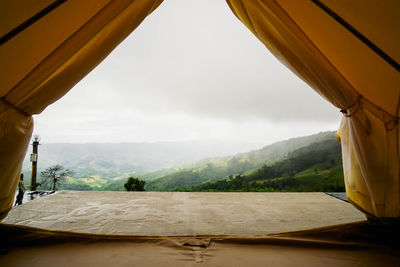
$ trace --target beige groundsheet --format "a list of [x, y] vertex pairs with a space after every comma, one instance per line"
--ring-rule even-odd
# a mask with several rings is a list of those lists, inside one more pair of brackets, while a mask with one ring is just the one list
[[216, 238], [209, 240], [188, 240], [170, 238], [164, 239], [154, 239], [150, 238], [126, 240], [91, 240], [79, 239], [72, 241], [64, 241], [48, 244], [43, 240], [39, 241], [33, 245], [23, 246], [12, 248], [6, 254], [0, 255], [0, 266], [59, 267], [93, 267], [97, 266], [112, 267], [122, 266], [159, 267], [197, 267], [201, 266], [236, 267], [244, 267], [269, 266], [274, 267], [319, 266], [323, 267], [330, 266], [336, 267], [341, 266], [379, 266], [392, 267], [399, 266], [400, 262], [399, 256], [391, 250], [373, 246], [355, 244], [350, 242], [338, 244], [329, 240], [324, 241], [297, 240], [289, 237], [281, 238], [267, 237], [259, 239], [252, 238], [246, 239], [226, 239]]
[[59, 230], [103, 234], [140, 235], [257, 235], [305, 229], [365, 220], [365, 216], [350, 204], [322, 193], [197, 193], [175, 192], [95, 192], [61, 191], [56, 193], [14, 208], [2, 223], [30, 226], [53, 230]]

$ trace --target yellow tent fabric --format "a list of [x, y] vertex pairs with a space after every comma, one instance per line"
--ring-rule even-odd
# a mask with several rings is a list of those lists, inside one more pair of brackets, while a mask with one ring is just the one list
[[[27, 150], [33, 127], [32, 114], [38, 114], [69, 91], [73, 86], [97, 65], [126, 37], [160, 4], [163, 0], [91, 0], [83, 1], [79, 0], [57, 1], [52, 0], [28, 1], [18, 1], [8, 0], [0, 2], [0, 34], [2, 42], [0, 46], [0, 165], [0, 219], [5, 217], [12, 204], [14, 194], [24, 156]], [[23, 29], [19, 31], [10, 38], [4, 38], [24, 26]], [[32, 23], [32, 19], [41, 14], [43, 15]]]
[[344, 114], [338, 133], [341, 139], [347, 197], [352, 203], [371, 217], [388, 218], [400, 217], [399, 133], [400, 67], [400, 18], [400, 2], [395, 0], [382, 1], [366, 0], [341, 1], [327, 0], [308, 0], [296, 1], [274, 0], [226, 0], [233, 12], [266, 46], [279, 60], [310, 85], [316, 91], [341, 110]]
[[[295, 1], [273, 0], [227, 0], [235, 15], [287, 66], [330, 102], [345, 112], [339, 131], [342, 143], [346, 188], [349, 199], [358, 207], [371, 216], [382, 218], [400, 217], [399, 119], [400, 77], [397, 66], [400, 61], [400, 2], [393, 0], [382, 1], [370, 0], [339, 1], [329, 0], [301, 0]], [[103, 59], [131, 32], [160, 4], [163, 0], [54, 0], [20, 1], [5, 0], [0, 2], [0, 74], [0, 164], [0, 218], [4, 218], [11, 206], [22, 162], [27, 149], [33, 126], [31, 115], [39, 113], [62, 96]], [[353, 32], [340, 23], [340, 19], [354, 28]], [[366, 40], [376, 47], [367, 45]], [[11, 38], [3, 38], [15, 33]]]
[[60, 266], [199, 266], [376, 266], [400, 266], [400, 260], [399, 252], [400, 246], [398, 240], [400, 236], [398, 224], [374, 224], [366, 222], [357, 223], [270, 235], [252, 236], [137, 236], [103, 235], [75, 233], [63, 231], [52, 231], [15, 225], [0, 224], [0, 251], [4, 253], [0, 258], [0, 266], [54, 266], [56, 261]]

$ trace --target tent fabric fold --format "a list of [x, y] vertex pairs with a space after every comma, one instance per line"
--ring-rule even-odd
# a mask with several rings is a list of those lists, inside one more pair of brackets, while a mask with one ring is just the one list
[[0, 219], [3, 219], [11, 208], [13, 204], [15, 190], [17, 186], [19, 178], [23, 160], [27, 151], [33, 128], [33, 121], [32, 116], [23, 113], [0, 99], [0, 171]]
[[[226, 0], [233, 12], [278, 59], [326, 99], [341, 110], [344, 114], [339, 130], [342, 147], [344, 172], [347, 196], [353, 204], [371, 217], [388, 218], [400, 217], [399, 128], [400, 73], [369, 47], [311, 1], [255, 0], [248, 1], [236, 0]], [[367, 37], [381, 45], [383, 50], [397, 60], [400, 45], [399, 20], [396, 15], [400, 10], [400, 2], [390, 1], [380, 2], [373, 5], [373, 1], [356, 1], [352, 4], [345, 5], [339, 1], [327, 1], [320, 1], [353, 24]], [[377, 18], [386, 15], [375, 23], [371, 25], [370, 17]], [[393, 32], [389, 37], [384, 35], [388, 32]]]
[[198, 236], [142, 236], [102, 235], [75, 233], [64, 231], [52, 231], [15, 225], [0, 225], [0, 233], [3, 238], [0, 241], [0, 249], [3, 253], [0, 257], [0, 265], [31, 266], [53, 266], [55, 261], [64, 262], [74, 266], [89, 266], [132, 265], [132, 263], [142, 266], [243, 266], [346, 266], [350, 265], [373, 266], [398, 266], [400, 263], [398, 238], [400, 237], [398, 223], [378, 224], [366, 222], [357, 222], [349, 224], [292, 232], [269, 235], [251, 236], [226, 236], [222, 235]]
[[[69, 0], [64, 3], [0, 46], [0, 71], [5, 79], [0, 79], [0, 121], [1, 125], [0, 142], [0, 186], [0, 218], [4, 218], [11, 206], [23, 159], [27, 150], [32, 131], [33, 123], [31, 115], [40, 113], [49, 105], [53, 103], [63, 96], [78, 82], [94, 68], [156, 8], [161, 4], [162, 0], [103, 0], [89, 1]], [[0, 8], [3, 19], [16, 18], [9, 23], [0, 23], [0, 33], [5, 34], [36, 14], [30, 10], [41, 11], [32, 3], [21, 5], [12, 0], [2, 2]], [[52, 1], [42, 1], [39, 6], [44, 9]]]

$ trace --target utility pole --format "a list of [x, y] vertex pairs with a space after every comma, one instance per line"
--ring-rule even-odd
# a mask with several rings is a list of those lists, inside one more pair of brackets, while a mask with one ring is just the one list
[[33, 148], [32, 154], [30, 156], [30, 160], [32, 163], [31, 184], [30, 187], [31, 191], [35, 191], [36, 189], [37, 168], [38, 154], [38, 148], [40, 139], [39, 135], [35, 135], [34, 138], [34, 140], [32, 144]]

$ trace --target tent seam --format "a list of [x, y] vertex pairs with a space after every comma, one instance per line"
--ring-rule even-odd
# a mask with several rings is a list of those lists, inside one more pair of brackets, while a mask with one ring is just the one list
[[[336, 67], [322, 52], [316, 45], [309, 37], [300, 27], [297, 23], [286, 11], [276, 0], [272, 0], [276, 5], [287, 17], [294, 25], [296, 25], [297, 30], [307, 39], [315, 50], [319, 53], [322, 58], [326, 60], [326, 61], [349, 86], [353, 92], [355, 94], [356, 94], [357, 99], [361, 97], [369, 102], [370, 105], [374, 107], [375, 110], [370, 109], [370, 111], [376, 115], [377, 111], [381, 111], [383, 112], [390, 117], [396, 121], [400, 120], [398, 116], [396, 117], [391, 114], [387, 111], [381, 107], [373, 103], [368, 99], [358, 92], [354, 87], [348, 80]], [[358, 99], [355, 102], [348, 107], [343, 108], [348, 109], [357, 103]], [[385, 120], [379, 117], [381, 116], [376, 116], [379, 118], [384, 121]], [[331, 20], [332, 18], [328, 16]]]
[[[72, 39], [88, 25], [91, 21], [109, 7], [113, 2], [112, 0], [103, 7], [93, 16], [88, 20], [72, 34], [65, 40], [61, 43], [47, 56], [39, 63], [22, 79], [15, 86], [9, 90], [5, 96], [5, 98], [15, 91], [23, 82], [43, 64], [50, 58], [62, 47], [68, 42]], [[95, 36], [109, 24], [107, 23], [100, 28], [96, 33], [92, 34], [92, 38]], [[114, 15], [111, 20], [112, 20], [120, 14], [126, 9], [124, 8]], [[86, 43], [81, 45], [78, 50], [72, 52], [71, 57], [77, 53]], [[58, 64], [56, 70], [65, 64], [66, 60], [65, 62]], [[44, 82], [46, 82], [47, 78], [36, 84], [39, 86]], [[35, 89], [29, 95], [30, 98], [35, 95]], [[19, 102], [29, 97], [25, 94], [24, 98], [18, 100]], [[130, 5], [135, 0], [131, 0], [125, 7]], [[55, 71], [51, 74], [53, 74], [57, 71]], [[51, 75], [47, 76], [50, 77]]]
[[30, 114], [22, 110], [13, 104], [8, 101], [7, 101], [5, 97], [1, 97], [0, 100], [3, 103], [7, 106], [12, 108], [13, 109], [17, 111], [21, 114], [28, 117], [32, 116], [32, 114]]

